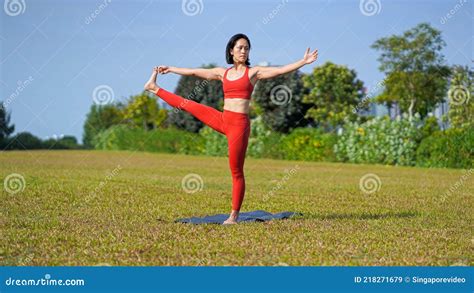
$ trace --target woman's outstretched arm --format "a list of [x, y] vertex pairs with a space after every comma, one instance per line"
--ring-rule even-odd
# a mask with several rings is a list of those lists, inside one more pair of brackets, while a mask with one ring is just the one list
[[297, 61], [293, 63], [279, 67], [271, 67], [257, 66], [255, 67], [257, 71], [256, 76], [258, 80], [274, 78], [280, 75], [288, 73], [296, 70], [307, 64], [310, 64], [316, 60], [318, 56], [318, 51], [317, 49], [310, 53], [310, 48], [308, 48], [305, 53], [303, 59]]
[[158, 72], [162, 74], [173, 73], [186, 76], [193, 76], [209, 80], [221, 80], [222, 77], [226, 69], [218, 67], [206, 69], [207, 68], [182, 68], [162, 65], [158, 67]]

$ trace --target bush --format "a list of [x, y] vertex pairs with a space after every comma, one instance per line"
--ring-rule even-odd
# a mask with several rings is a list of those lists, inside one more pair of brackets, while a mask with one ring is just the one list
[[277, 146], [279, 146], [282, 135], [276, 131], [272, 131], [265, 123], [261, 115], [251, 120], [251, 131], [247, 153], [250, 157], [259, 158], [270, 158], [277, 159], [282, 158], [283, 154]]
[[422, 139], [426, 138], [430, 136], [434, 133], [438, 131], [440, 131], [440, 129], [437, 118], [433, 116], [429, 117], [427, 117], [424, 121], [423, 125], [421, 128], [421, 135], [420, 139]]
[[123, 108], [123, 105], [119, 103], [112, 103], [114, 104], [98, 105], [94, 104], [92, 105], [84, 123], [84, 128], [83, 143], [85, 148], [93, 148], [94, 144], [94, 138], [96, 135], [114, 125], [122, 124], [123, 118], [122, 112]]
[[77, 139], [73, 136], [64, 136], [64, 137], [57, 139], [51, 138], [43, 141], [43, 148], [48, 149], [78, 149], [82, 148], [82, 146], [78, 144]]
[[15, 135], [10, 138], [4, 139], [3, 144], [0, 143], [0, 148], [7, 150], [20, 150], [49, 149], [79, 149], [83, 147], [77, 143], [77, 139], [73, 136], [65, 136], [61, 138], [57, 139], [51, 138], [52, 139], [43, 140], [28, 132], [22, 132]]
[[289, 134], [282, 137], [279, 147], [284, 159], [294, 160], [315, 161], [333, 161], [335, 157], [333, 152], [333, 148], [336, 141], [336, 135], [329, 133], [323, 133], [321, 130], [313, 128], [296, 128]]
[[130, 128], [125, 125], [115, 125], [102, 132], [95, 136], [94, 141], [94, 145], [95, 149], [108, 150], [125, 150], [140, 151], [189, 154], [196, 154], [200, 152], [200, 146], [202, 149], [202, 141], [198, 135], [172, 128], [162, 129], [157, 129], [149, 131], [139, 128]]
[[12, 150], [37, 149], [41, 149], [43, 148], [43, 144], [41, 139], [28, 132], [21, 132], [8, 139], [7, 144], [6, 142], [7, 148], [7, 149]]
[[445, 131], [437, 131], [422, 141], [417, 150], [417, 165], [427, 167], [441, 167], [464, 168], [472, 168], [474, 164], [474, 129], [471, 127], [467, 127], [463, 128], [451, 128]]
[[227, 140], [226, 136], [222, 134], [207, 126], [204, 126], [199, 132], [199, 134], [202, 138], [204, 142], [204, 147], [201, 153], [205, 155], [214, 156], [228, 156], [228, 151]]
[[376, 163], [396, 165], [415, 165], [417, 144], [420, 139], [421, 133], [419, 129], [421, 122], [418, 114], [411, 121], [406, 117], [398, 117], [394, 120], [391, 120], [387, 117], [378, 117], [361, 124], [357, 122], [346, 122], [335, 146], [334, 151], [338, 160], [356, 163]]

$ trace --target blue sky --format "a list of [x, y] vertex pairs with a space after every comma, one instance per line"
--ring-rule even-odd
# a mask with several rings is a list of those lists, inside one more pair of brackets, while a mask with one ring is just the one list
[[[154, 66], [162, 64], [181, 67], [197, 67], [210, 62], [226, 67], [224, 53], [226, 43], [233, 34], [241, 32], [247, 34], [253, 43], [250, 57], [253, 65], [263, 62], [280, 65], [290, 63], [302, 58], [306, 47], [319, 48], [319, 60], [301, 70], [307, 73], [317, 66], [327, 61], [346, 65], [357, 72], [358, 76], [369, 89], [384, 78], [378, 70], [378, 53], [369, 47], [378, 38], [400, 33], [422, 22], [427, 22], [441, 31], [447, 46], [443, 52], [448, 64], [472, 65], [473, 2], [461, 0], [453, 1], [389, 1], [385, 0], [345, 1], [265, 1], [261, 0], [249, 1], [175, 1], [143, 0], [136, 1], [102, 0], [74, 0], [4, 0], [3, 10], [0, 14], [0, 78], [1, 100], [5, 101], [16, 127], [15, 132], [27, 131], [42, 138], [64, 135], [74, 135], [81, 141], [86, 114], [94, 102], [92, 93], [101, 86], [106, 86], [115, 101], [140, 93]], [[175, 90], [179, 75], [158, 76], [160, 85], [169, 90]]]

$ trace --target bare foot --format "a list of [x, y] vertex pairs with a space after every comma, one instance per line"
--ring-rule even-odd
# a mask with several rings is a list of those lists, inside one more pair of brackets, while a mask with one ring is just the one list
[[145, 83], [144, 88], [145, 90], [154, 93], [155, 95], [159, 88], [156, 84], [156, 82], [157, 76], [159, 72], [158, 67], [154, 67], [152, 74], [149, 80]]
[[224, 225], [231, 224], [237, 224], [238, 216], [239, 216], [239, 212], [237, 211], [232, 210], [232, 211], [229, 217], [226, 221], [223, 222]]
[[237, 221], [229, 218], [230, 219], [228, 219], [222, 223], [224, 224], [223, 225], [233, 224], [237, 224]]

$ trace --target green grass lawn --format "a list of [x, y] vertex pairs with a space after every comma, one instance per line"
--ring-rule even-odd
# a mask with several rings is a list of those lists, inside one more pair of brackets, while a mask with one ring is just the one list
[[[474, 175], [462, 170], [413, 168], [376, 165], [361, 165], [270, 160], [247, 158], [245, 168], [247, 190], [242, 212], [260, 209], [271, 212], [294, 211], [304, 213], [302, 217], [263, 223], [248, 223], [228, 226], [216, 225], [194, 225], [173, 223], [178, 218], [231, 212], [231, 180], [227, 158], [126, 152], [74, 151], [0, 152], [0, 173], [2, 180], [12, 173], [21, 174], [25, 180], [24, 190], [13, 194], [2, 187], [0, 206], [0, 265], [302, 265], [473, 265], [473, 213]], [[380, 190], [368, 195], [360, 190], [359, 181], [367, 173], [375, 173], [380, 179]], [[185, 193], [180, 182], [189, 173], [197, 173], [203, 180], [203, 189], [195, 193]]]

